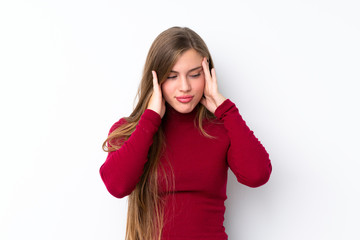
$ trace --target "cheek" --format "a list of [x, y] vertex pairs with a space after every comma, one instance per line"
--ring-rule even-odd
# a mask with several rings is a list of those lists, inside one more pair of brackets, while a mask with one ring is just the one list
[[197, 81], [194, 87], [195, 88], [197, 92], [201, 92], [201, 94], [204, 90], [205, 84], [205, 79], [206, 78], [202, 77], [198, 79], [200, 81]]
[[171, 89], [171, 87], [172, 89], [171, 84], [168, 84], [170, 83], [166, 81], [162, 84], [161, 88], [163, 97], [167, 102], [168, 100], [169, 99], [172, 92]]

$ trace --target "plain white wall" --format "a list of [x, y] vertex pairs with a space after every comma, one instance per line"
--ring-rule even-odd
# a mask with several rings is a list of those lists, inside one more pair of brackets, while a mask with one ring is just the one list
[[147, 52], [154, 38], [162, 31], [172, 26], [187, 26], [198, 32], [207, 43], [213, 56], [222, 94], [236, 103], [244, 119], [269, 152], [274, 167], [270, 181], [263, 187], [252, 189], [237, 183], [233, 174], [229, 171], [228, 193], [225, 227], [230, 239], [254, 240], [323, 239], [359, 239], [358, 224], [360, 195], [359, 156], [356, 151], [359, 147], [359, 116], [360, 18], [358, 1], [325, 1], [317, 0], [279, 1], [132, 1], [76, 0], [46, 1], [6, 0], [0, 2], [0, 102], [1, 106], [0, 239], [123, 239], [126, 222], [127, 199], [116, 199], [107, 192], [98, 172], [107, 155], [100, 149], [111, 125], [120, 118], [130, 114]]

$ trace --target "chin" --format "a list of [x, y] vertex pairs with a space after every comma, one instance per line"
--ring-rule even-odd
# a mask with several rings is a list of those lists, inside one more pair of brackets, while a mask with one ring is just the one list
[[173, 106], [174, 109], [179, 112], [184, 114], [192, 112], [197, 105], [198, 104], [192, 105], [194, 104], [184, 105], [179, 104], [181, 105], [176, 104], [178, 105]]

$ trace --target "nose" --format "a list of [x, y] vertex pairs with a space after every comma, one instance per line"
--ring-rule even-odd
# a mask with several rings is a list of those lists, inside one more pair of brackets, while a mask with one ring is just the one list
[[180, 85], [179, 90], [183, 92], [187, 92], [191, 90], [191, 85], [188, 78], [184, 76], [180, 77]]

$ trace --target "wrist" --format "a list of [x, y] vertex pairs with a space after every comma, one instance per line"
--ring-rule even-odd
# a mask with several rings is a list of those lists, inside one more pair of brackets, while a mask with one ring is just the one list
[[215, 100], [215, 103], [216, 107], [219, 107], [226, 99], [223, 95], [219, 94], [214, 100]]

